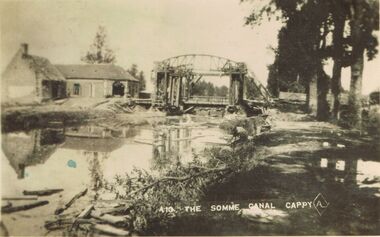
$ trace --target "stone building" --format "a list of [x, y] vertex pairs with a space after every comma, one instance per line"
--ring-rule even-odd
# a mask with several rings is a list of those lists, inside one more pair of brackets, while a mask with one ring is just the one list
[[64, 76], [67, 82], [67, 95], [71, 97], [89, 97], [98, 98], [116, 96], [125, 97], [123, 96], [132, 97], [138, 97], [139, 87], [139, 81], [128, 73], [128, 72], [119, 66], [111, 64], [89, 64], [85, 65], [56, 65], [56, 66]]
[[56, 67], [52, 65], [48, 59], [41, 57], [28, 54], [28, 44], [22, 44], [20, 48], [7, 66], [2, 74], [2, 87], [1, 85], [2, 102], [11, 102], [26, 103], [39, 102], [51, 99], [62, 98], [66, 96], [66, 82], [64, 77]]

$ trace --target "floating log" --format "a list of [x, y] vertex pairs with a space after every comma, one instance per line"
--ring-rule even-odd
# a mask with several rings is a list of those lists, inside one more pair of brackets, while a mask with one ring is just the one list
[[86, 189], [77, 194], [67, 203], [62, 207], [56, 209], [55, 211], [55, 215], [59, 215], [60, 214], [70, 207], [76, 200], [83, 196], [87, 193], [87, 187]]
[[29, 196], [27, 197], [21, 196], [17, 197], [2, 197], [2, 200], [14, 201], [21, 200], [38, 200], [38, 196]]
[[119, 236], [126, 236], [130, 234], [130, 232], [125, 230], [114, 227], [110, 225], [102, 224], [97, 224], [93, 226], [94, 230], [104, 233]]
[[32, 191], [24, 190], [23, 193], [25, 195], [29, 195], [42, 196], [46, 196], [51, 195], [56, 193], [61, 192], [64, 190], [62, 189], [48, 189], [44, 190], [38, 190]]
[[10, 213], [20, 211], [26, 210], [41, 206], [46, 205], [50, 202], [46, 201], [39, 201], [37, 202], [36, 202], [28, 204], [16, 206], [13, 206], [2, 208], [1, 212], [4, 213]]
[[98, 219], [105, 222], [113, 225], [122, 227], [123, 226], [128, 226], [128, 217], [124, 216], [115, 216], [108, 214], [103, 214], [102, 216], [102, 213], [98, 211], [92, 211], [91, 213], [91, 217]]

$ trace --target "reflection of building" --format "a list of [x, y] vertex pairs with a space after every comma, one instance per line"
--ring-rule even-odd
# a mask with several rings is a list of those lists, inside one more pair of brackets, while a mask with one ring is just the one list
[[30, 103], [34, 101], [40, 102], [40, 101], [48, 99], [61, 98], [66, 96], [66, 82], [64, 77], [57, 68], [50, 63], [48, 59], [41, 57], [28, 54], [28, 44], [22, 44], [20, 49], [13, 58], [6, 68], [2, 76], [2, 102], [15, 101], [22, 103]]
[[108, 96], [120, 96], [129, 95], [132, 97], [137, 97], [139, 84], [138, 80], [131, 75], [121, 67], [111, 64], [92, 64], [88, 65], [55, 65], [63, 74], [67, 81], [67, 90], [71, 97], [93, 97], [100, 98]]
[[56, 149], [58, 144], [62, 143], [64, 140], [64, 135], [63, 129], [43, 129], [41, 130], [35, 130], [25, 133], [14, 133], [2, 134], [2, 145], [3, 151], [5, 155], [9, 161], [11, 165], [17, 174], [18, 178], [24, 178], [25, 172], [26, 167], [44, 163], [54, 152]]
[[[110, 130], [105, 128], [94, 126], [82, 126], [75, 128], [70, 128], [66, 133], [66, 139], [65, 144], [61, 147], [67, 149], [76, 150], [80, 152], [82, 156], [86, 158], [89, 165], [89, 170], [91, 178], [91, 185], [95, 195], [94, 198], [97, 199], [99, 194], [98, 191], [103, 185], [103, 162], [109, 158], [111, 152], [122, 147], [126, 141], [122, 138], [113, 136], [115, 131]], [[121, 135], [125, 135], [124, 134], [121, 130]], [[122, 130], [126, 131], [127, 127]]]

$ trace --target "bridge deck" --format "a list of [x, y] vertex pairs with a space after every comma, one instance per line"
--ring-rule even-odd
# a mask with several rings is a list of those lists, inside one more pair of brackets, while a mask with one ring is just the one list
[[[229, 104], [228, 99], [229, 98], [223, 97], [203, 96], [196, 96], [182, 102], [186, 105], [198, 105], [205, 106], [209, 105], [216, 106], [226, 106]], [[152, 99], [132, 99], [133, 102], [140, 105], [151, 105], [154, 101], [154, 104], [163, 104], [162, 100], [157, 100], [153, 101]]]
[[184, 102], [185, 104], [190, 105], [216, 105], [225, 106], [229, 104], [228, 99], [229, 98], [224, 97], [198, 96], [196, 97], [192, 97]]

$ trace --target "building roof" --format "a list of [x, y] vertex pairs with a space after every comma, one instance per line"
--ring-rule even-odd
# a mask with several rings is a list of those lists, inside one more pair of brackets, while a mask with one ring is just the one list
[[31, 68], [33, 70], [37, 73], [41, 73], [39, 74], [42, 75], [42, 80], [63, 81], [65, 81], [65, 78], [59, 70], [52, 64], [51, 64], [49, 60], [43, 57], [32, 55], [27, 55], [23, 57], [23, 58], [28, 61]]
[[90, 64], [86, 65], [55, 65], [62, 73], [66, 79], [104, 79], [119, 80], [123, 80], [138, 81], [138, 80], [121, 67], [116, 65], [110, 64]]

